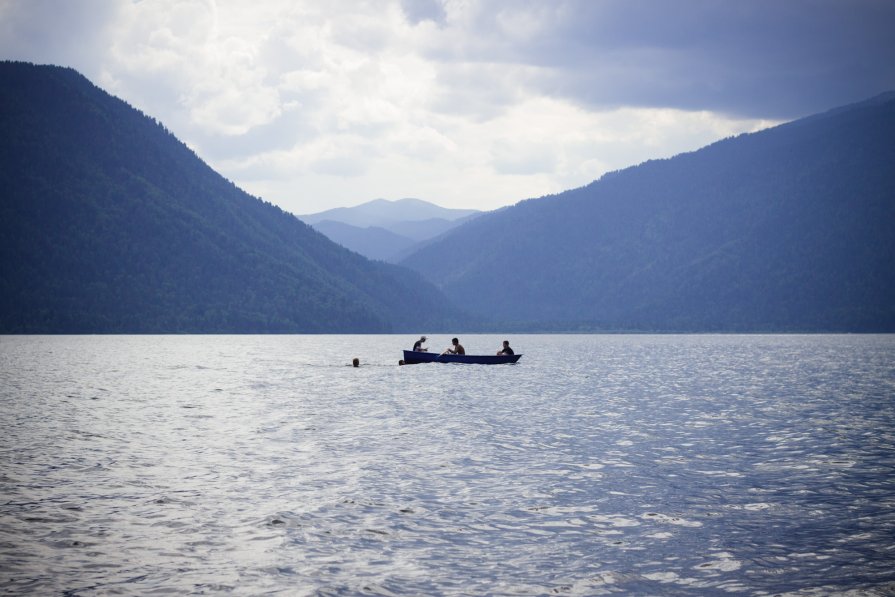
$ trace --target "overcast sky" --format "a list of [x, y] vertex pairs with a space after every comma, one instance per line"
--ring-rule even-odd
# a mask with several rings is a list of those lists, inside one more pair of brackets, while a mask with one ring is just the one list
[[417, 197], [446, 206], [489, 209], [587, 184], [605, 172], [698, 148], [719, 139], [858, 101], [895, 88], [895, 0], [345, 0], [57, 0], [0, 0], [0, 58], [72, 66], [104, 89], [163, 122], [215, 169], [248, 191], [299, 215], [373, 200]]

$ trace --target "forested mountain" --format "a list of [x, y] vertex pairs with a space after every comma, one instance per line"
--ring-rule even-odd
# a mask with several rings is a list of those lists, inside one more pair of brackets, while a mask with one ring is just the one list
[[402, 262], [419, 271], [468, 308], [492, 320], [545, 329], [727, 331], [895, 331], [895, 94], [888, 95], [767, 130], [721, 141], [695, 152], [647, 163], [607, 175], [585, 187], [534, 200], [479, 217]]
[[0, 67], [0, 333], [187, 332], [340, 332], [431, 331], [453, 325], [460, 316], [443, 296], [415, 272], [368, 260], [335, 244], [293, 216], [244, 192], [213, 171], [162, 125], [98, 88], [72, 69], [5, 62]]
[[314, 228], [325, 235], [331, 240], [370, 259], [374, 259], [392, 263], [398, 260], [398, 256], [406, 256], [406, 252], [417, 245], [417, 241], [397, 234], [381, 227], [367, 227], [363, 228], [332, 220], [324, 220], [313, 225]]
[[399, 261], [426, 243], [480, 214], [478, 210], [444, 208], [418, 199], [404, 199], [393, 201], [379, 199], [349, 208], [337, 208], [318, 213], [299, 216], [305, 221], [334, 241], [369, 258], [393, 262]]

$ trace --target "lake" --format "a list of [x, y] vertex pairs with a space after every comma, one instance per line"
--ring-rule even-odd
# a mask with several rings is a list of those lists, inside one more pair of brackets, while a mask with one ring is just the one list
[[[164, 594], [211, 593], [309, 595], [679, 595], [734, 594], [767, 595], [895, 594], [895, 335], [515, 335], [507, 337], [522, 358], [517, 365], [396, 365], [415, 336], [0, 336], [0, 590], [5, 594]], [[494, 354], [503, 336], [459, 335], [468, 352]], [[447, 348], [451, 337], [438, 335], [427, 343], [433, 351]]]

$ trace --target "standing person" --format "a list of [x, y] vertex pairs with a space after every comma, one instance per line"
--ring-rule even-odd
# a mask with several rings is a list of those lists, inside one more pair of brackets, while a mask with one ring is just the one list
[[463, 346], [459, 342], [458, 338], [452, 338], [452, 347], [450, 347], [442, 354], [452, 354], [465, 355], [465, 350]]
[[500, 355], [514, 355], [514, 351], [510, 346], [508, 340], [504, 340], [502, 349], [495, 354]]
[[423, 335], [415, 342], [412, 349], [414, 352], [419, 351], [428, 351], [428, 349], [423, 347], [422, 344], [427, 341], [427, 336]]

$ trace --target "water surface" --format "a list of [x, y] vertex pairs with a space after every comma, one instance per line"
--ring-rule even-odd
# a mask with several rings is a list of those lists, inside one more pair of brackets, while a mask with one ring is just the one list
[[[432, 364], [397, 367], [400, 351], [416, 338], [399, 336], [134, 336], [0, 337], [0, 589], [6, 594], [176, 594], [232, 591], [238, 594], [339, 595], [749, 594], [756, 595], [895, 594], [895, 336], [509, 336], [522, 358], [518, 365], [482, 366]], [[494, 353], [502, 336], [460, 336], [468, 352]], [[448, 335], [429, 340], [439, 350], [450, 343]], [[347, 366], [356, 355], [362, 367]]]

